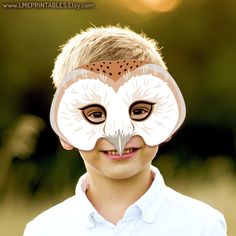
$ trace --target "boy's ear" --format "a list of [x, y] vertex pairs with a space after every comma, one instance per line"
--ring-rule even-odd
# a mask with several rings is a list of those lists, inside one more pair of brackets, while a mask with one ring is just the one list
[[69, 144], [63, 140], [61, 139], [60, 138], [60, 142], [63, 148], [67, 150], [72, 150], [74, 147], [70, 144]]

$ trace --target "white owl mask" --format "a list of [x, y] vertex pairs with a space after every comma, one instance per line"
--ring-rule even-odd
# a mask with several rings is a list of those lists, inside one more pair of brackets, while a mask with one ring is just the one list
[[69, 73], [64, 79], [54, 95], [50, 113], [50, 120], [52, 127], [58, 136], [63, 140], [80, 150], [88, 151], [93, 149], [98, 139], [105, 138], [112, 142], [119, 153], [122, 154], [126, 144], [135, 134], [141, 136], [147, 145], [152, 146], [158, 145], [163, 142], [169, 139], [172, 135], [181, 125], [185, 117], [185, 104], [181, 93], [177, 85], [171, 75], [159, 65], [144, 61], [129, 59], [123, 60], [94, 62], [83, 66]]

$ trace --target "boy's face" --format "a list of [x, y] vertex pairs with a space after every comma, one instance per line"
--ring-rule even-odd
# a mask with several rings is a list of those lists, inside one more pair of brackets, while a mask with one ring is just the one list
[[129, 154], [130, 150], [126, 149], [128, 144], [134, 137], [139, 137], [141, 143], [145, 143], [146, 147], [150, 146], [155, 147], [170, 138], [183, 122], [185, 115], [185, 107], [183, 99], [178, 87], [167, 71], [163, 70], [159, 65], [151, 64], [147, 62], [129, 59], [129, 60], [94, 62], [83, 66], [76, 70], [69, 73], [57, 90], [53, 100], [50, 116], [51, 125], [62, 141], [67, 148], [75, 147], [85, 153], [87, 151], [96, 152], [97, 146], [102, 140], [106, 140], [113, 145], [111, 148], [125, 159], [125, 154]]
[[148, 146], [143, 140], [140, 136], [133, 136], [128, 142], [125, 147], [124, 152], [121, 156], [116, 153], [114, 145], [106, 139], [104, 138], [98, 140], [93, 150], [89, 151], [79, 151], [84, 161], [87, 170], [91, 173], [95, 172], [99, 175], [107, 178], [114, 179], [126, 179], [135, 175], [139, 173], [146, 167], [150, 165], [158, 150], [158, 146]]

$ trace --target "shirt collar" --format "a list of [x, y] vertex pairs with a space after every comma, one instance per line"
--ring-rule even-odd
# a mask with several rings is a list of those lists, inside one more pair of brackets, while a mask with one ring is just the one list
[[[163, 201], [165, 197], [165, 184], [162, 176], [157, 168], [151, 165], [151, 170], [154, 180], [152, 184], [145, 194], [131, 206], [128, 208], [138, 208], [141, 213], [143, 220], [148, 223], [152, 223], [157, 215]], [[81, 176], [76, 187], [76, 196], [81, 203], [81, 212], [83, 212], [84, 219], [86, 220], [86, 224], [88, 228], [92, 228], [95, 226], [95, 222], [93, 219], [96, 214], [98, 214], [96, 210], [88, 199], [86, 195], [86, 191], [89, 187], [89, 182], [88, 175], [87, 173]]]
[[83, 219], [87, 222], [85, 222], [87, 227], [89, 228], [93, 228], [95, 225], [95, 221], [94, 223], [93, 217], [96, 212], [96, 210], [88, 199], [86, 195], [86, 191], [89, 187], [89, 180], [88, 175], [86, 172], [85, 174], [81, 176], [78, 182], [76, 187], [75, 194], [78, 199], [78, 202], [80, 202], [81, 210], [82, 215], [83, 213]]

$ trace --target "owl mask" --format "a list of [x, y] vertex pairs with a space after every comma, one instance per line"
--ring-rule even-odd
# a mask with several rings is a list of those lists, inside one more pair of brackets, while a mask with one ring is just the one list
[[160, 65], [138, 60], [128, 59], [123, 60], [94, 62], [83, 66], [69, 73], [63, 80], [55, 93], [50, 112], [50, 121], [53, 129], [61, 139], [80, 150], [88, 151], [93, 149], [99, 138], [106, 138], [113, 144], [120, 155], [122, 154], [126, 144], [134, 135], [138, 135], [142, 137], [145, 143], [150, 146], [155, 146], [169, 139], [172, 135], [181, 125], [185, 117], [185, 104], [181, 93], [177, 85], [174, 80], [167, 71], [163, 69]]

